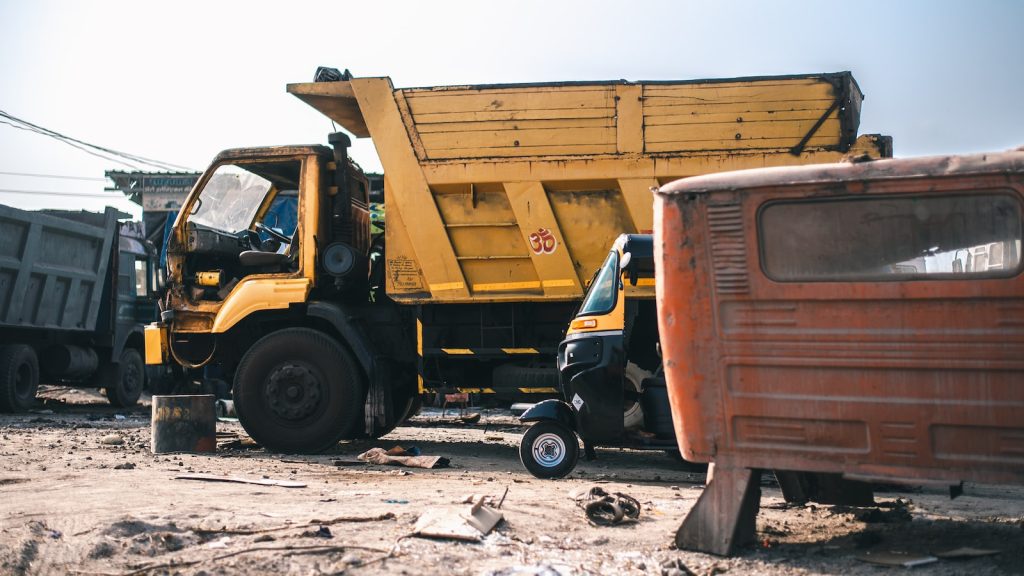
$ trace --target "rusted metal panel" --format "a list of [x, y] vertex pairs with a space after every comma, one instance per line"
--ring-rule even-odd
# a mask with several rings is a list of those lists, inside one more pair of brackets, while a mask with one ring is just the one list
[[[1006, 153], [756, 170], [696, 177], [662, 187], [656, 195], [655, 222], [659, 318], [669, 391], [680, 448], [688, 460], [726, 462], [732, 467], [839, 473], [849, 478], [930, 481], [1024, 482], [1024, 278], [1021, 259], [1021, 215], [1024, 211], [1024, 151]], [[773, 206], [787, 207], [785, 214], [770, 214]]]

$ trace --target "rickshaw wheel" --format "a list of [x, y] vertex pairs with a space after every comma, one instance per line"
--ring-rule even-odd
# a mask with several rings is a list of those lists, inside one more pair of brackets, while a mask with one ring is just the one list
[[555, 422], [544, 421], [534, 424], [524, 435], [520, 444], [520, 457], [523, 464], [533, 476], [543, 479], [554, 479], [564, 477], [574, 469], [579, 457], [579, 445], [576, 434], [563, 425]]

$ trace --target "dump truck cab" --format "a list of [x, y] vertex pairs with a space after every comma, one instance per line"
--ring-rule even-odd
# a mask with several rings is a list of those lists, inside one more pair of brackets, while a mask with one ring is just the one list
[[[331, 150], [321, 146], [229, 150], [219, 154], [183, 205], [169, 241], [168, 268], [171, 290], [168, 295], [168, 316], [176, 332], [185, 335], [170, 344], [169, 353], [184, 366], [203, 366], [214, 351], [215, 341], [208, 336], [228, 331], [254, 310], [287, 309], [290, 305], [306, 301], [317, 282], [316, 241], [324, 236], [320, 231], [320, 203], [330, 195], [321, 191], [321, 175], [333, 161]], [[366, 251], [366, 231], [361, 240], [352, 250]]]
[[[147, 327], [147, 362], [158, 363], [170, 360], [192, 369], [215, 364], [221, 373], [236, 384], [233, 394], [240, 413], [259, 411], [262, 415], [248, 419], [250, 435], [284, 450], [319, 450], [345, 436], [379, 433], [397, 419], [393, 416], [381, 422], [362, 428], [361, 407], [377, 371], [369, 334], [360, 323], [374, 320], [366, 305], [369, 299], [370, 234], [367, 178], [347, 157], [348, 138], [338, 133], [330, 138], [337, 147], [301, 146], [237, 149], [219, 154], [185, 201], [168, 242], [168, 292], [159, 323]], [[293, 439], [280, 441], [291, 430]], [[315, 352], [331, 359], [310, 357]]]

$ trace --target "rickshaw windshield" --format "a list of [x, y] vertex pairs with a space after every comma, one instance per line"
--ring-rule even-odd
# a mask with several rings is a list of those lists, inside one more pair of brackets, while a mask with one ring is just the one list
[[589, 288], [577, 316], [585, 316], [605, 314], [613, 309], [616, 301], [619, 256], [616, 250], [612, 250], [600, 269], [594, 281]]

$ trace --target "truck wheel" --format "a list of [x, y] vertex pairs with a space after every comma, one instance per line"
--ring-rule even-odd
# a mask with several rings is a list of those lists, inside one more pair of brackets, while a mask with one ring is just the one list
[[260, 339], [245, 353], [235, 375], [233, 397], [239, 420], [246, 432], [257, 442], [272, 451], [310, 453], [326, 450], [344, 437], [353, 435], [363, 423], [364, 379], [350, 353], [335, 340], [320, 332], [305, 328], [290, 328], [274, 332]]
[[26, 410], [33, 405], [39, 382], [39, 371], [38, 362], [35, 352], [31, 347], [21, 344], [16, 344], [0, 347], [0, 412], [16, 412]]
[[522, 463], [533, 476], [543, 479], [555, 479], [564, 477], [574, 469], [579, 457], [579, 447], [576, 435], [566, 427], [555, 422], [543, 421], [532, 425], [523, 436], [519, 450]]
[[108, 401], [112, 406], [123, 408], [135, 406], [140, 398], [145, 382], [145, 366], [138, 350], [131, 348], [125, 348], [120, 355], [118, 363], [107, 363], [102, 366], [97, 375], [97, 384], [105, 389]]

